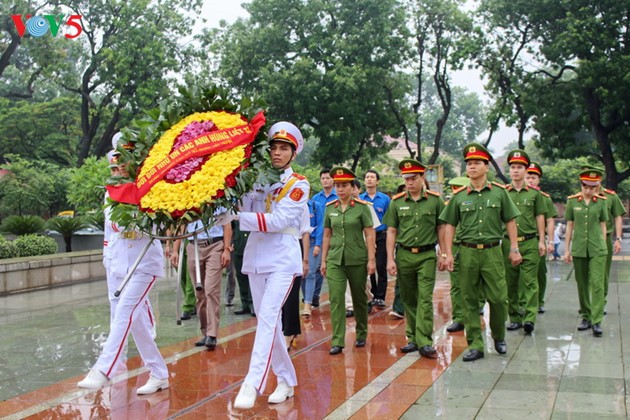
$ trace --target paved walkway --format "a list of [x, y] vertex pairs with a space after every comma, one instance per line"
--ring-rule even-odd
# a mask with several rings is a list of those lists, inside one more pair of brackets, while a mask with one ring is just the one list
[[[534, 334], [525, 338], [522, 331], [507, 333], [508, 353], [504, 356], [496, 354], [487, 335], [486, 358], [467, 364], [460, 360], [466, 345], [464, 333], [448, 334], [444, 331], [449, 322], [450, 304], [448, 275], [439, 272], [435, 293], [435, 341], [440, 357], [436, 360], [423, 359], [416, 353], [403, 355], [396, 349], [405, 344], [404, 321], [388, 317], [389, 309], [371, 313], [367, 347], [354, 349], [354, 321], [350, 318], [344, 355], [329, 356], [331, 327], [328, 301], [302, 324], [302, 334], [291, 352], [300, 383], [294, 398], [280, 405], [267, 405], [266, 398], [275, 386], [275, 379], [270, 379], [264, 397], [258, 398], [255, 408], [247, 411], [232, 410], [232, 403], [246, 372], [256, 324], [255, 318], [230, 314], [238, 305], [223, 310], [219, 345], [214, 353], [193, 347], [198, 337], [197, 318], [176, 326], [174, 281], [161, 279], [151, 296], [158, 323], [158, 344], [169, 365], [171, 389], [141, 398], [134, 391], [148, 379], [148, 373], [141, 367], [134, 344], [130, 344], [126, 367], [117, 373], [113, 385], [99, 391], [79, 390], [75, 385], [94, 362], [107, 335], [109, 314], [104, 281], [15, 295], [0, 300], [0, 418], [91, 418], [140, 419], [182, 418], [186, 419], [239, 417], [308, 419], [419, 418], [423, 416], [462, 419], [498, 419], [629, 418], [630, 358], [630, 252], [614, 258], [603, 337], [595, 338], [590, 331], [578, 332], [577, 295], [571, 267], [561, 262], [548, 262], [547, 312], [539, 316]], [[391, 281], [388, 302], [393, 298]]]

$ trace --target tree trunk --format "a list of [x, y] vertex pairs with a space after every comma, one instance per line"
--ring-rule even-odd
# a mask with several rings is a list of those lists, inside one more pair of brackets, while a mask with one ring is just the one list
[[72, 235], [68, 236], [63, 236], [66, 247], [66, 252], [72, 252], [71, 244], [72, 236]]

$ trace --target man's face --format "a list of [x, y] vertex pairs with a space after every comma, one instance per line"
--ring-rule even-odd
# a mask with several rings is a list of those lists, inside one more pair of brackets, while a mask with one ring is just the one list
[[368, 188], [377, 187], [379, 183], [379, 181], [377, 178], [376, 174], [371, 172], [369, 172], [365, 174], [364, 179], [365, 187]]
[[523, 181], [526, 173], [526, 166], [522, 164], [516, 163], [512, 163], [514, 164], [510, 164], [509, 172], [510, 174], [510, 178], [514, 181]]
[[418, 174], [414, 174], [414, 175], [404, 178], [405, 185], [406, 189], [409, 193], [414, 194], [421, 192], [423, 188], [424, 184], [424, 176]]
[[485, 161], [472, 159], [466, 161], [466, 171], [468, 176], [471, 180], [475, 180], [480, 179], [487, 174], [488, 170], [489, 170], [488, 165]]
[[333, 180], [329, 173], [322, 173], [320, 177], [320, 181], [323, 188], [332, 188], [333, 184]]
[[274, 141], [270, 147], [270, 156], [273, 167], [277, 169], [281, 169], [287, 166], [292, 161], [293, 157], [293, 149], [291, 145], [285, 142], [278, 141]]
[[538, 187], [540, 182], [540, 177], [538, 174], [528, 173], [527, 174], [525, 178], [528, 185], [534, 187]]

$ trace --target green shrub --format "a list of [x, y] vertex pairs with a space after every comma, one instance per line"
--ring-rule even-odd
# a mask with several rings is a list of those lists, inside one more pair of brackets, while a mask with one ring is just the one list
[[67, 218], [56, 217], [49, 219], [46, 224], [49, 229], [56, 231], [61, 234], [66, 245], [66, 252], [72, 252], [71, 245], [72, 235], [78, 231], [89, 227], [89, 224], [81, 217]]
[[20, 257], [53, 254], [57, 252], [57, 242], [52, 238], [39, 235], [29, 234], [31, 235], [23, 235], [17, 238], [13, 243], [17, 249]]
[[13, 215], [15, 216], [10, 216], [3, 220], [0, 226], [0, 233], [10, 233], [18, 236], [22, 235], [39, 233], [43, 231], [46, 222], [41, 217], [30, 215], [25, 216]]
[[18, 250], [16, 246], [13, 242], [7, 240], [2, 236], [0, 236], [0, 259], [15, 258], [19, 256]]

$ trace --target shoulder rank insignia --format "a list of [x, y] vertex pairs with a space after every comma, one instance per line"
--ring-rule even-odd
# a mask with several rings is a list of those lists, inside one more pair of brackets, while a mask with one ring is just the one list
[[338, 199], [336, 199], [330, 202], [326, 203], [326, 207], [327, 206], [334, 204], [338, 202]]
[[394, 200], [404, 197], [406, 194], [405, 192], [401, 192], [393, 196], [392, 197], [391, 199]]
[[611, 195], [616, 195], [616, 192], [614, 190], [608, 189], [604, 189], [603, 191], [608, 194]]
[[494, 181], [490, 183], [501, 188], [505, 189], [508, 187], [504, 184], [502, 184], [498, 182]]
[[292, 172], [292, 176], [300, 180], [304, 180], [308, 179], [304, 176], [294, 172], [293, 174]]
[[442, 195], [438, 192], [430, 190], [426, 190], [427, 193], [434, 196], [440, 197]]

